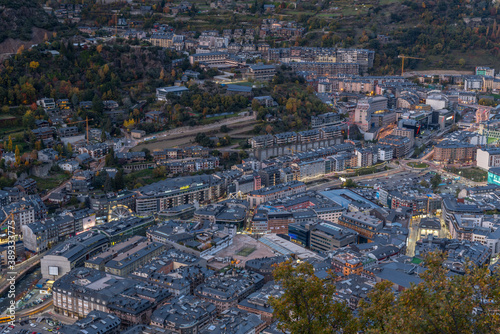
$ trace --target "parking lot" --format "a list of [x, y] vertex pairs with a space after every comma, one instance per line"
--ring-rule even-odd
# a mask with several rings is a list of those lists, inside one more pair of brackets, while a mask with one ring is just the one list
[[4, 324], [0, 325], [0, 334], [42, 334], [57, 333], [60, 328], [60, 323], [51, 319], [38, 317], [40, 318], [33, 318], [35, 319], [25, 320], [20, 322], [15, 325]]

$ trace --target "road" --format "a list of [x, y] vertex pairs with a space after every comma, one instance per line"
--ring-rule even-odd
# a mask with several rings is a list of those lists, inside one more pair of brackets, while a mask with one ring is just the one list
[[[432, 161], [424, 159], [410, 159], [408, 160], [400, 160], [401, 164], [407, 166], [405, 167], [409, 169], [415, 171], [426, 171], [430, 170], [440, 174], [445, 177], [454, 179], [460, 177], [459, 182], [469, 187], [485, 186], [488, 182], [476, 182], [459, 176], [450, 172], [445, 170], [444, 167], [463, 167], [463, 164], [451, 164], [441, 165]], [[414, 168], [407, 165], [412, 162], [417, 163], [425, 163], [430, 166], [426, 168]], [[423, 158], [428, 158], [432, 155], [433, 151], [431, 151]]]
[[157, 139], [179, 135], [187, 136], [190, 135], [195, 135], [201, 132], [207, 132], [213, 130], [218, 130], [221, 126], [226, 125], [230, 125], [238, 123], [242, 123], [246, 122], [255, 121], [255, 116], [244, 116], [242, 117], [234, 117], [223, 120], [207, 125], [203, 125], [192, 127], [186, 126], [160, 132], [150, 136], [144, 138], [136, 143], [139, 144], [146, 142], [148, 138], [156, 137]]
[[59, 192], [61, 192], [66, 186], [69, 181], [70, 180], [67, 180], [62, 183], [62, 184], [55, 188], [51, 190], [45, 195], [42, 197], [42, 201], [44, 201], [48, 200], [48, 199], [52, 193]]
[[[385, 177], [396, 174], [401, 173], [406, 171], [405, 165], [399, 165], [395, 168], [390, 170], [383, 171], [376, 173], [370, 174], [354, 177], [349, 178], [357, 183], [360, 181], [374, 179], [374, 178]], [[335, 187], [339, 187], [342, 185], [342, 181], [336, 179], [329, 182], [323, 183], [309, 187], [308, 185], [307, 189], [310, 190], [322, 191], [328, 188]]]

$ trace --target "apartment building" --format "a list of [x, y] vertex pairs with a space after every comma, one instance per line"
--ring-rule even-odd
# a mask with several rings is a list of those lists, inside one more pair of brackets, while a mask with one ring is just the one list
[[381, 230], [384, 226], [383, 221], [372, 216], [359, 212], [345, 212], [338, 220], [338, 224], [349, 228], [359, 233], [359, 236], [364, 238], [368, 240], [372, 240], [375, 236], [377, 232]]
[[447, 163], [462, 162], [474, 161], [476, 157], [476, 148], [474, 145], [463, 142], [451, 141], [447, 140], [443, 140], [443, 141], [434, 146], [434, 154], [433, 158], [435, 161]]
[[306, 187], [304, 183], [299, 181], [293, 181], [291, 182], [285, 183], [274, 186], [252, 191], [248, 195], [247, 199], [250, 204], [250, 208], [254, 208], [265, 202], [276, 199], [281, 198], [300, 193], [305, 191]]

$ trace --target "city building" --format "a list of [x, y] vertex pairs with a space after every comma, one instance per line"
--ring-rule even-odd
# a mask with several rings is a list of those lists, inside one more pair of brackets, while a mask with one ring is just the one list
[[191, 204], [195, 202], [204, 203], [220, 197], [221, 185], [212, 175], [201, 175], [200, 176], [180, 177], [173, 179], [168, 179], [145, 186], [136, 190], [137, 194], [135, 211], [140, 215], [155, 213], [174, 207], [185, 204]]
[[477, 166], [485, 170], [489, 170], [491, 168], [495, 168], [500, 167], [500, 149], [495, 147], [487, 148], [489, 147], [481, 147], [477, 149], [476, 160]]
[[149, 323], [153, 311], [158, 305], [167, 301], [171, 296], [167, 290], [154, 285], [141, 282], [128, 278], [124, 278], [89, 268], [76, 268], [66, 274], [55, 281], [52, 287], [54, 311], [67, 317], [84, 318], [91, 312], [95, 310], [109, 313], [118, 317], [121, 321], [122, 326], [126, 327], [138, 324]]
[[86, 317], [77, 321], [72, 325], [64, 325], [59, 329], [59, 333], [64, 334], [120, 334], [120, 329], [121, 321], [118, 317], [108, 313], [97, 310], [92, 310], [94, 311], [89, 312]]
[[181, 296], [172, 300], [168, 303], [155, 310], [151, 318], [151, 325], [174, 333], [185, 334], [198, 333], [210, 322], [215, 319], [217, 313], [215, 305], [207, 301], [198, 298], [194, 296], [186, 295], [188, 296]]
[[434, 152], [433, 159], [436, 161], [445, 163], [466, 162], [474, 161], [476, 157], [476, 148], [474, 145], [462, 142], [444, 140], [434, 146]]
[[262, 275], [254, 273], [248, 273], [244, 275], [238, 275], [228, 272], [223, 276], [217, 276], [208, 280], [204, 283], [199, 285], [195, 290], [195, 296], [203, 300], [214, 304], [219, 314], [232, 307], [237, 307], [238, 303], [260, 288], [264, 285], [264, 278]]
[[383, 221], [372, 216], [367, 215], [361, 212], [345, 212], [338, 220], [338, 224], [346, 227], [355, 231], [359, 233], [359, 236], [367, 240], [373, 240], [375, 236], [384, 226]]
[[353, 230], [337, 224], [328, 222], [321, 222], [311, 226], [310, 233], [309, 246], [312, 251], [325, 252], [338, 248], [344, 247], [350, 244], [356, 243], [358, 235], [358, 233]]
[[93, 232], [85, 232], [66, 241], [53, 248], [42, 257], [40, 261], [42, 276], [45, 278], [55, 280], [65, 275], [75, 268], [83, 266], [86, 259], [91, 257], [107, 249], [109, 244], [108, 238], [104, 235]]
[[250, 207], [254, 208], [265, 202], [276, 199], [296, 194], [305, 191], [306, 187], [303, 182], [296, 181], [292, 181], [287, 183], [281, 184], [275, 186], [264, 188], [250, 192], [247, 197], [247, 201], [250, 203]]

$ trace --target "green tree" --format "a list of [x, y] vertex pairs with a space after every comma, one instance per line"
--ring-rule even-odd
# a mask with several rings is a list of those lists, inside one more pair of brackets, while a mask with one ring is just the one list
[[431, 184], [433, 189], [437, 189], [441, 183], [442, 181], [441, 175], [436, 173], [431, 179]]
[[35, 118], [31, 110], [28, 110], [23, 117], [22, 122], [24, 127], [27, 128], [32, 129], [35, 125]]
[[296, 263], [291, 260], [278, 265], [274, 272], [274, 279], [283, 286], [284, 293], [280, 298], [270, 297], [269, 301], [274, 310], [274, 315], [279, 322], [279, 330], [295, 333], [313, 334], [320, 333], [357, 333], [357, 323], [350, 310], [345, 303], [334, 300], [335, 289], [334, 285], [319, 278], [315, 275], [313, 266], [308, 262]]
[[114, 181], [114, 190], [117, 191], [121, 190], [125, 188], [125, 182], [124, 178], [123, 171], [122, 169], [119, 169], [115, 176]]
[[95, 111], [99, 113], [102, 113], [104, 109], [104, 105], [101, 99], [98, 95], [95, 95], [93, 99], [92, 100], [92, 106]]
[[114, 149], [111, 147], [110, 151], [108, 153], [105, 157], [105, 166], [108, 167], [112, 167], [116, 165], [117, 163], [114, 154]]
[[161, 178], [166, 176], [167, 172], [166, 167], [164, 166], [159, 166], [153, 170], [153, 176], [156, 178]]
[[71, 100], [72, 104], [75, 109], [77, 108], [79, 104], [79, 100], [77, 94], [73, 94]]
[[358, 186], [357, 185], [352, 179], [348, 179], [343, 183], [343, 187], [349, 188], [353, 188]]

